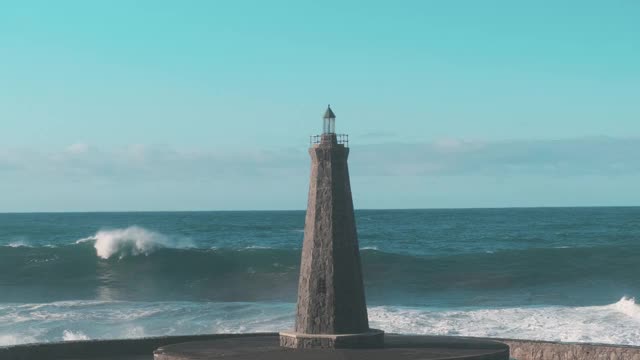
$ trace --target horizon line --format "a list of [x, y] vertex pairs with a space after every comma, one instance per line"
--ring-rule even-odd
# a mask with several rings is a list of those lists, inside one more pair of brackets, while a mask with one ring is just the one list
[[[96, 214], [105, 213], [194, 213], [217, 212], [305, 212], [307, 209], [239, 209], [235, 210], [109, 210], [71, 211], [0, 211], [0, 215], [11, 214], [83, 214], [92, 213]], [[640, 207], [640, 205], [588, 205], [564, 206], [515, 206], [493, 207], [444, 207], [422, 208], [358, 208], [353, 211], [395, 211], [418, 210], [497, 210], [520, 209], [560, 209], [583, 208], [631, 208]]]

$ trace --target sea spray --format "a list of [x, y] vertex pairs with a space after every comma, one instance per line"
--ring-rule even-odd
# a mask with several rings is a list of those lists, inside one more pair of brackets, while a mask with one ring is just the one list
[[85, 334], [80, 331], [76, 331], [76, 332], [68, 330], [64, 330], [63, 333], [63, 341], [68, 341], [89, 340], [90, 338]]
[[48, 341], [40, 338], [29, 336], [22, 334], [14, 335], [16, 334], [0, 334], [0, 346], [7, 346], [23, 344], [28, 343], [32, 343], [44, 341]]
[[6, 246], [14, 248], [21, 247], [25, 247], [25, 245], [21, 243], [17, 242], [14, 242], [10, 243], [4, 246]]
[[640, 306], [635, 302], [635, 298], [627, 297], [625, 296], [618, 301], [614, 304], [609, 305], [609, 308], [626, 315], [639, 321], [640, 326]]
[[148, 255], [158, 249], [167, 247], [176, 248], [187, 248], [192, 246], [191, 242], [187, 240], [174, 241], [162, 234], [137, 226], [132, 226], [122, 229], [102, 230], [97, 232], [94, 236], [77, 240], [76, 243], [81, 243], [89, 241], [95, 241], [94, 246], [96, 250], [96, 255], [103, 259], [108, 259], [115, 255], [121, 259], [126, 256]]
[[21, 247], [31, 247], [26, 241], [22, 240], [17, 240], [19, 241], [15, 241], [11, 242], [8, 244], [6, 246], [14, 248]]

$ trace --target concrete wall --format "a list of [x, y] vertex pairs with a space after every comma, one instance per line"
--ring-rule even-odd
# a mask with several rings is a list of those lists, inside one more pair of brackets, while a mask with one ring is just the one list
[[[55, 343], [28, 344], [4, 347], [0, 347], [0, 360], [61, 359], [74, 358], [87, 359], [101, 357], [107, 357], [116, 358], [134, 355], [147, 355], [152, 356], [154, 350], [161, 346], [183, 342], [225, 338], [240, 336], [237, 334], [215, 334], [211, 335], [173, 336], [135, 339], [105, 340], [74, 341]], [[241, 336], [276, 335], [275, 333], [254, 333], [239, 335]]]
[[[0, 359], [7, 360], [78, 358], [87, 358], [107, 356], [113, 357], [146, 354], [151, 355], [154, 350], [161, 346], [182, 342], [215, 339], [237, 336], [249, 336], [268, 335], [277, 336], [277, 333], [255, 333], [251, 334], [223, 334], [161, 337], [137, 339], [79, 341], [56, 343], [29, 344], [4, 347], [0, 347]], [[505, 339], [489, 339], [503, 342], [510, 346], [510, 358], [521, 360], [640, 360], [640, 347], [630, 346], [576, 343], [567, 343]]]
[[518, 360], [640, 360], [640, 347], [635, 346], [631, 346], [577, 343], [566, 343], [524, 340], [500, 339], [493, 339], [500, 341], [509, 345], [511, 358]]

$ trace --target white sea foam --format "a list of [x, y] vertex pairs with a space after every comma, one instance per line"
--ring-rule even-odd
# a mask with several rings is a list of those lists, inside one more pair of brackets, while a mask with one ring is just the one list
[[8, 346], [29, 343], [33, 343], [39, 341], [35, 338], [30, 336], [19, 335], [7, 334], [0, 334], [0, 346]]
[[247, 246], [243, 249], [246, 250], [264, 249], [270, 249], [272, 248], [268, 246], [252, 245], [251, 246]]
[[89, 340], [90, 339], [87, 335], [80, 331], [76, 331], [76, 332], [68, 330], [64, 330], [63, 335], [63, 341], [68, 341]]
[[74, 243], [78, 244], [93, 241], [97, 256], [104, 259], [108, 259], [115, 255], [121, 258], [128, 256], [147, 255], [160, 248], [170, 247], [171, 248], [187, 248], [192, 247], [191, 241], [184, 239], [177, 240], [171, 239], [164, 235], [138, 226], [132, 226], [122, 229], [103, 230], [99, 231], [93, 236], [80, 239]]
[[626, 315], [639, 321], [640, 321], [640, 305], [636, 304], [635, 299], [636, 298], [624, 297], [616, 303], [607, 306], [607, 308], [611, 309], [618, 312]]
[[5, 346], [14, 345], [18, 344], [18, 340], [17, 336], [13, 335], [2, 334], [1, 336], [0, 334], [0, 346]]
[[372, 326], [381, 328], [388, 332], [419, 334], [450, 335], [513, 338], [557, 341], [607, 343], [634, 345], [640, 345], [640, 307], [633, 299], [624, 297], [614, 304], [602, 306], [576, 307], [551, 306], [547, 307], [534, 307], [491, 309], [447, 310], [385, 306], [369, 308], [369, 315]]
[[89, 237], [83, 238], [75, 241], [76, 244], [79, 244], [87, 242], [95, 241], [97, 239], [93, 236], [91, 236]]
[[15, 236], [10, 236], [7, 240], [9, 241], [8, 242], [0, 246], [13, 247], [11, 248], [26, 247], [32, 247], [27, 236], [19, 235]]
[[374, 250], [378, 251], [380, 249], [376, 246], [364, 246], [366, 247], [361, 247], [360, 250]]
[[20, 241], [15, 241], [8, 244], [6, 245], [13, 248], [24, 247], [31, 247], [27, 242], [23, 240], [18, 240]]
[[[28, 342], [45, 342], [65, 340], [136, 338], [151, 336], [198, 334], [222, 332], [242, 332], [275, 331], [293, 326], [294, 304], [254, 303], [164, 302], [112, 302], [67, 301], [45, 304], [0, 304], [0, 344], [13, 345]], [[13, 321], [20, 318], [20, 322]]]
[[129, 338], [142, 338], [146, 336], [146, 332], [142, 326], [131, 326], [124, 330], [123, 333], [124, 337]]
[[[8, 345], [28, 342], [59, 341], [61, 335], [58, 329], [68, 329], [62, 334], [64, 340], [81, 340], [86, 338], [120, 338], [167, 335], [206, 333], [276, 331], [293, 326], [295, 304], [287, 303], [254, 302], [250, 303], [168, 302], [124, 302], [66, 301], [46, 304], [0, 304], [0, 344]], [[557, 341], [608, 343], [615, 344], [640, 345], [640, 306], [631, 298], [626, 297], [613, 304], [601, 306], [576, 307], [558, 306], [542, 306], [487, 309], [468, 308], [444, 309], [392, 306], [369, 307], [369, 319], [372, 327], [382, 329], [389, 333], [448, 335], [515, 338]]]

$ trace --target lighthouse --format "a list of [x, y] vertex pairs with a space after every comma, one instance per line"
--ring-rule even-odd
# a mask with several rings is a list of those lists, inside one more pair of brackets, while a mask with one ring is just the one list
[[300, 269], [295, 325], [293, 329], [275, 334], [258, 334], [214, 335], [208, 340], [182, 342], [160, 347], [154, 353], [155, 360], [228, 359], [242, 360], [249, 359], [278, 359], [287, 360], [304, 359], [351, 360], [390, 359], [423, 359], [509, 360], [509, 346], [492, 341], [455, 337], [435, 336], [385, 335], [383, 331], [369, 328], [362, 272], [347, 160], [349, 153], [348, 136], [335, 133], [335, 114], [329, 106], [323, 115], [323, 134], [311, 136], [309, 152], [311, 159], [311, 172]]
[[329, 105], [323, 115], [323, 133], [311, 137], [309, 152], [311, 159], [311, 170], [298, 289], [297, 306], [294, 332], [280, 332], [280, 346], [295, 348], [330, 348], [379, 347], [383, 345], [384, 332], [369, 328], [357, 233], [347, 161], [349, 153], [348, 135], [335, 133], [335, 114]]

